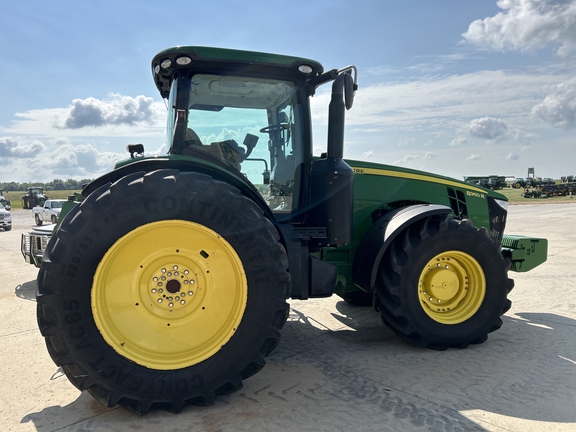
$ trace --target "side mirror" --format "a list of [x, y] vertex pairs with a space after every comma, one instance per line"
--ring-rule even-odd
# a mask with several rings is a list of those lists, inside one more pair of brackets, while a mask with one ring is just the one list
[[356, 90], [354, 82], [352, 75], [348, 71], [345, 75], [344, 88], [344, 94], [345, 106], [347, 110], [350, 110], [352, 107], [355, 94]]

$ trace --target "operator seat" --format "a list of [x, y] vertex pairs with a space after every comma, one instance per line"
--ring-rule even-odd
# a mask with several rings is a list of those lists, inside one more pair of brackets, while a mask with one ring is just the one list
[[188, 146], [201, 146], [203, 145], [199, 137], [196, 132], [192, 129], [191, 128], [187, 128], [186, 133], [186, 142]]
[[231, 140], [219, 142], [215, 142], [205, 146], [195, 131], [191, 128], [187, 128], [186, 133], [186, 141], [187, 147], [185, 147], [182, 153], [185, 155], [194, 156], [194, 151], [201, 151], [219, 159], [225, 163], [239, 170], [241, 167], [240, 163], [242, 160], [240, 148], [238, 146], [235, 141]]

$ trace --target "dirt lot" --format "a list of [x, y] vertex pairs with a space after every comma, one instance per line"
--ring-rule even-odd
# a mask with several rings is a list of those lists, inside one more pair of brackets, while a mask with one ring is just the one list
[[510, 295], [514, 306], [504, 317], [504, 327], [491, 335], [486, 343], [463, 350], [436, 351], [419, 349], [403, 343], [385, 328], [372, 308], [353, 307], [335, 297], [305, 302], [293, 301], [289, 320], [282, 333], [283, 339], [261, 372], [245, 381], [244, 389], [219, 398], [212, 407], [188, 407], [178, 415], [156, 410], [142, 418], [122, 408], [108, 409], [71, 386], [62, 372], [50, 359], [36, 324], [35, 309], [36, 269], [24, 262], [20, 253], [20, 233], [34, 225], [29, 210], [13, 210], [14, 228], [9, 232], [0, 232], [0, 264], [3, 282], [0, 286], [1, 354], [0, 428], [4, 431], [158, 431], [284, 431], [290, 429], [302, 431], [571, 431], [576, 430], [576, 238], [576, 203], [563, 204], [510, 206], [508, 232], [549, 238], [549, 261], [529, 273], [511, 274], [517, 284]]

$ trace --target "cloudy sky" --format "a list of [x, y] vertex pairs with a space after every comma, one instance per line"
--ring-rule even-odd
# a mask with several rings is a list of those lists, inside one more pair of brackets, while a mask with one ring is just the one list
[[[110, 170], [115, 161], [126, 157], [127, 143], [143, 143], [149, 154], [164, 152], [165, 105], [151, 80], [150, 61], [157, 52], [175, 45], [203, 45], [287, 54], [317, 59], [328, 69], [354, 64], [359, 68], [359, 90], [347, 120], [345, 157], [426, 170], [455, 177], [492, 174], [526, 177], [527, 167], [534, 167], [538, 176], [555, 178], [576, 173], [576, 1], [540, 0], [414, 0], [404, 1], [372, 0], [250, 0], [197, 1], [99, 0], [32, 0], [3, 3], [0, 23], [0, 181], [42, 181], [93, 178]], [[325, 148], [325, 126], [328, 96], [321, 92], [313, 98], [316, 149]]]

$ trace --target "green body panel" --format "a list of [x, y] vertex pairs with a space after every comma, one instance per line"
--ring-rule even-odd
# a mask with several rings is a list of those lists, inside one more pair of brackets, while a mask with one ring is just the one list
[[505, 195], [452, 178], [395, 166], [350, 160], [345, 161], [355, 170], [354, 185], [354, 239], [353, 244], [337, 248], [324, 248], [319, 256], [337, 267], [339, 275], [335, 293], [358, 291], [352, 280], [352, 267], [355, 251], [363, 237], [374, 222], [372, 214], [381, 209], [385, 211], [391, 209], [417, 203], [436, 204], [451, 207], [448, 190], [459, 191], [465, 200], [467, 216], [477, 227], [490, 227], [487, 196], [507, 202]]
[[402, 203], [408, 201], [431, 204], [450, 206], [448, 188], [461, 191], [466, 200], [467, 218], [473, 221], [474, 225], [480, 227], [489, 227], [489, 222], [487, 198], [489, 196], [499, 200], [508, 201], [504, 195], [455, 179], [425, 172], [387, 165], [348, 160], [347, 163], [355, 170], [354, 189], [354, 219], [355, 241], [359, 241], [371, 225], [373, 221], [371, 215], [374, 211], [380, 208], [394, 208], [396, 204], [403, 207]]

